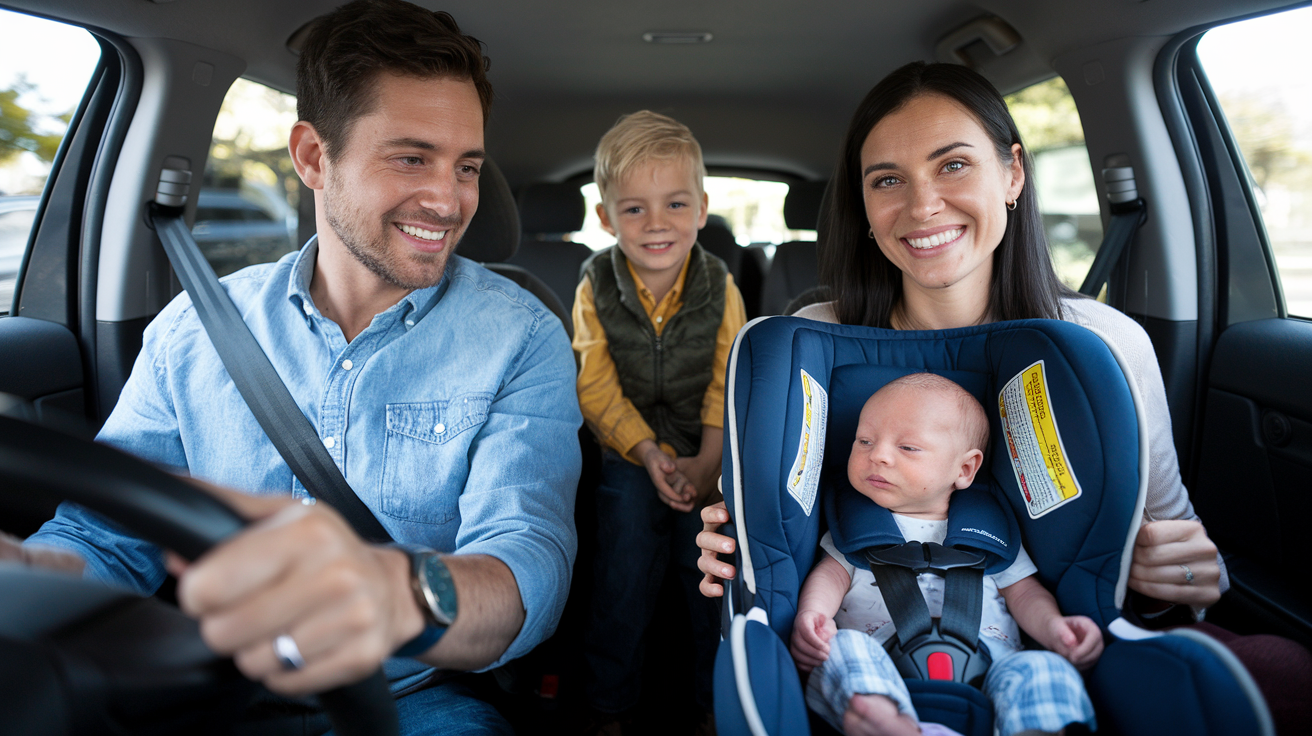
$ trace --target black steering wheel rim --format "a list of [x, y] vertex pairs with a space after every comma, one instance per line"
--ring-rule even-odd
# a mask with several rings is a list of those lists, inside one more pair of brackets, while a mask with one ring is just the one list
[[[114, 448], [80, 439], [46, 427], [0, 414], [0, 490], [0, 505], [13, 502], [15, 493], [38, 494], [48, 499], [72, 501], [93, 510], [147, 540], [192, 560], [240, 531], [247, 523], [234, 510], [198, 487]], [[334, 732], [346, 736], [361, 734], [395, 734], [400, 732], [396, 708], [380, 669], [362, 681], [318, 695], [321, 704], [333, 722]]]

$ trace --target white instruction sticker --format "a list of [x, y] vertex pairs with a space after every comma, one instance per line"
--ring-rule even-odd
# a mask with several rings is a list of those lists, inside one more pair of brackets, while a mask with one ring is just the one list
[[1038, 361], [1014, 376], [1000, 392], [998, 402], [1009, 457], [1031, 518], [1037, 518], [1078, 497], [1082, 489], [1067, 463], [1065, 450], [1052, 413], [1043, 361]]
[[827, 422], [827, 392], [805, 370], [801, 370], [801, 379], [804, 406], [802, 426], [798, 452], [786, 482], [786, 488], [799, 504], [808, 517], [812, 512], [818, 491]]

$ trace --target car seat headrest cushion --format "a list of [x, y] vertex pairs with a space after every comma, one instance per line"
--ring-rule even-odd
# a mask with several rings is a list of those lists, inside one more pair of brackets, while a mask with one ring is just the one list
[[520, 242], [520, 231], [519, 216], [513, 195], [503, 175], [491, 159], [486, 159], [481, 169], [479, 179], [479, 204], [476, 212], [458, 245], [458, 254], [480, 263], [493, 263], [506, 261], [514, 256]]

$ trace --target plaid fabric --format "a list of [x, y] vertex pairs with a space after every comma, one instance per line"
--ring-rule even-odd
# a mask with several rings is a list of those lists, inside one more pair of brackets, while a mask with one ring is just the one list
[[909, 691], [885, 649], [871, 637], [858, 630], [839, 629], [830, 641], [829, 659], [811, 673], [807, 686], [806, 699], [808, 706], [841, 733], [843, 716], [854, 694], [872, 694], [885, 695], [896, 702], [901, 712], [919, 720], [911, 701]]
[[995, 707], [995, 730], [1002, 736], [1007, 736], [1028, 730], [1055, 732], [1072, 723], [1083, 723], [1096, 730], [1094, 711], [1080, 675], [1073, 665], [1052, 651], [1025, 650], [994, 662], [986, 675], [983, 690]]
[[[1009, 736], [1028, 730], [1055, 732], [1072, 723], [1083, 723], [1096, 730], [1093, 708], [1078, 672], [1066, 659], [1048, 651], [1021, 651], [993, 663], [985, 679], [983, 690], [993, 703], [995, 711], [995, 731], [1001, 736]], [[839, 630], [831, 640], [829, 659], [812, 673], [807, 684], [806, 700], [809, 707], [841, 733], [843, 716], [854, 694], [878, 694], [887, 696], [898, 704], [900, 711], [918, 719], [907, 688], [887, 652], [871, 637], [857, 630]]]

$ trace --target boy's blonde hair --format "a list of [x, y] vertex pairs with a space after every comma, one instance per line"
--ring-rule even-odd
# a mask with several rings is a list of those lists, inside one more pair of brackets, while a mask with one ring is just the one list
[[600, 140], [595, 156], [594, 178], [598, 186], [603, 203], [610, 203], [614, 186], [639, 166], [654, 160], [672, 160], [685, 157], [692, 163], [698, 194], [702, 192], [702, 179], [707, 175], [700, 146], [688, 127], [669, 117], [646, 109], [620, 117], [616, 123]]

